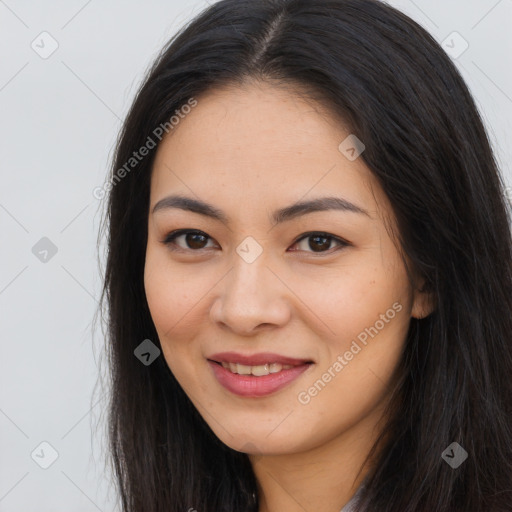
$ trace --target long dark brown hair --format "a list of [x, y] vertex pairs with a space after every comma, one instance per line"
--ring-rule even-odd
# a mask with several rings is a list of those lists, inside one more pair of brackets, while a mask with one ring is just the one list
[[[423, 277], [437, 304], [434, 312], [422, 320], [412, 319], [397, 378], [377, 465], [369, 472], [362, 505], [367, 512], [503, 512], [512, 510], [512, 246], [508, 205], [504, 197], [504, 185], [478, 110], [458, 70], [437, 42], [419, 25], [399, 11], [377, 0], [221, 0], [200, 13], [167, 44], [147, 73], [126, 118], [116, 146], [107, 191], [102, 229], [107, 231], [105, 275], [101, 301], [105, 316], [109, 381], [108, 434], [110, 459], [124, 512], [258, 512], [257, 484], [248, 456], [224, 445], [212, 432], [174, 378], [163, 356], [146, 367], [133, 353], [145, 338], [160, 346], [146, 299], [143, 283], [151, 170], [157, 145], [143, 159], [130, 160], [155, 134], [184, 104], [213, 88], [255, 79], [300, 89], [338, 116], [367, 147], [361, 156], [388, 196], [397, 220], [400, 247]], [[440, 455], [454, 441], [467, 451], [468, 459], [454, 470]]]

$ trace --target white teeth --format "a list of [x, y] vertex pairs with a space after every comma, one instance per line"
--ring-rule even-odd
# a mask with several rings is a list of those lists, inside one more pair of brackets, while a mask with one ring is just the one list
[[[283, 365], [282, 365], [278, 363], [271, 363], [269, 366], [269, 373], [277, 373], [281, 371], [284, 368]], [[286, 365], [287, 367], [291, 367], [290, 365]]]
[[284, 369], [288, 369], [294, 367], [291, 365], [283, 365], [279, 363], [267, 363], [263, 365], [250, 366], [237, 363], [233, 363], [221, 362], [222, 366], [227, 369], [234, 373], [242, 375], [265, 376], [271, 373], [278, 373]]
[[236, 366], [236, 370], [233, 372], [243, 375], [250, 375], [251, 373], [251, 367], [249, 366], [242, 365], [237, 363], [237, 364], [233, 365]]
[[252, 365], [251, 370], [252, 375], [257, 376], [262, 376], [267, 375], [270, 373], [269, 368], [269, 364], [253, 366]]

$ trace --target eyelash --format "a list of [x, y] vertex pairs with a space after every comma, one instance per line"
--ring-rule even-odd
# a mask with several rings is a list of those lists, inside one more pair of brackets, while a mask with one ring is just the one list
[[[171, 232], [160, 242], [168, 246], [172, 251], [183, 252], [193, 252], [197, 253], [212, 248], [206, 248], [194, 250], [195, 249], [185, 249], [176, 245], [175, 239], [182, 235], [191, 234], [196, 234], [205, 236], [208, 239], [213, 240], [207, 234], [198, 230], [184, 229], [180, 229]], [[352, 244], [338, 237], [325, 232], [314, 231], [302, 234], [299, 238], [296, 239], [292, 245], [295, 245], [304, 239], [306, 239], [314, 236], [318, 236], [336, 241], [340, 244], [337, 249], [332, 250], [332, 248], [325, 251], [316, 252], [310, 251], [303, 251], [297, 250], [291, 252], [308, 252], [316, 256], [321, 256], [325, 254], [330, 254]]]

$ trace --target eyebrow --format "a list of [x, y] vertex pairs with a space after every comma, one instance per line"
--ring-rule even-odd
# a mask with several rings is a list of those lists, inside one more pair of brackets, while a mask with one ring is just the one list
[[[300, 216], [314, 212], [336, 210], [361, 214], [371, 217], [367, 211], [361, 207], [354, 204], [345, 199], [337, 197], [322, 197], [311, 200], [296, 203], [273, 212], [271, 217], [274, 223], [277, 224], [289, 221]], [[195, 199], [184, 196], [177, 195], [173, 195], [164, 198], [157, 202], [153, 208], [152, 213], [166, 209], [170, 209], [175, 208], [193, 212], [215, 219], [225, 224], [229, 224], [230, 220], [228, 216], [221, 210], [208, 203]]]

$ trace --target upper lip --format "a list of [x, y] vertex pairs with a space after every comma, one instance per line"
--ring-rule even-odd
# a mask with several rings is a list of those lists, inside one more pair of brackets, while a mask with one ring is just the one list
[[254, 366], [263, 365], [267, 363], [278, 363], [284, 365], [291, 365], [296, 366], [308, 363], [312, 363], [312, 361], [308, 359], [301, 359], [289, 357], [273, 353], [259, 353], [251, 355], [246, 355], [233, 352], [223, 352], [211, 355], [207, 359], [220, 363], [224, 362], [231, 363], [238, 363], [249, 366]]

